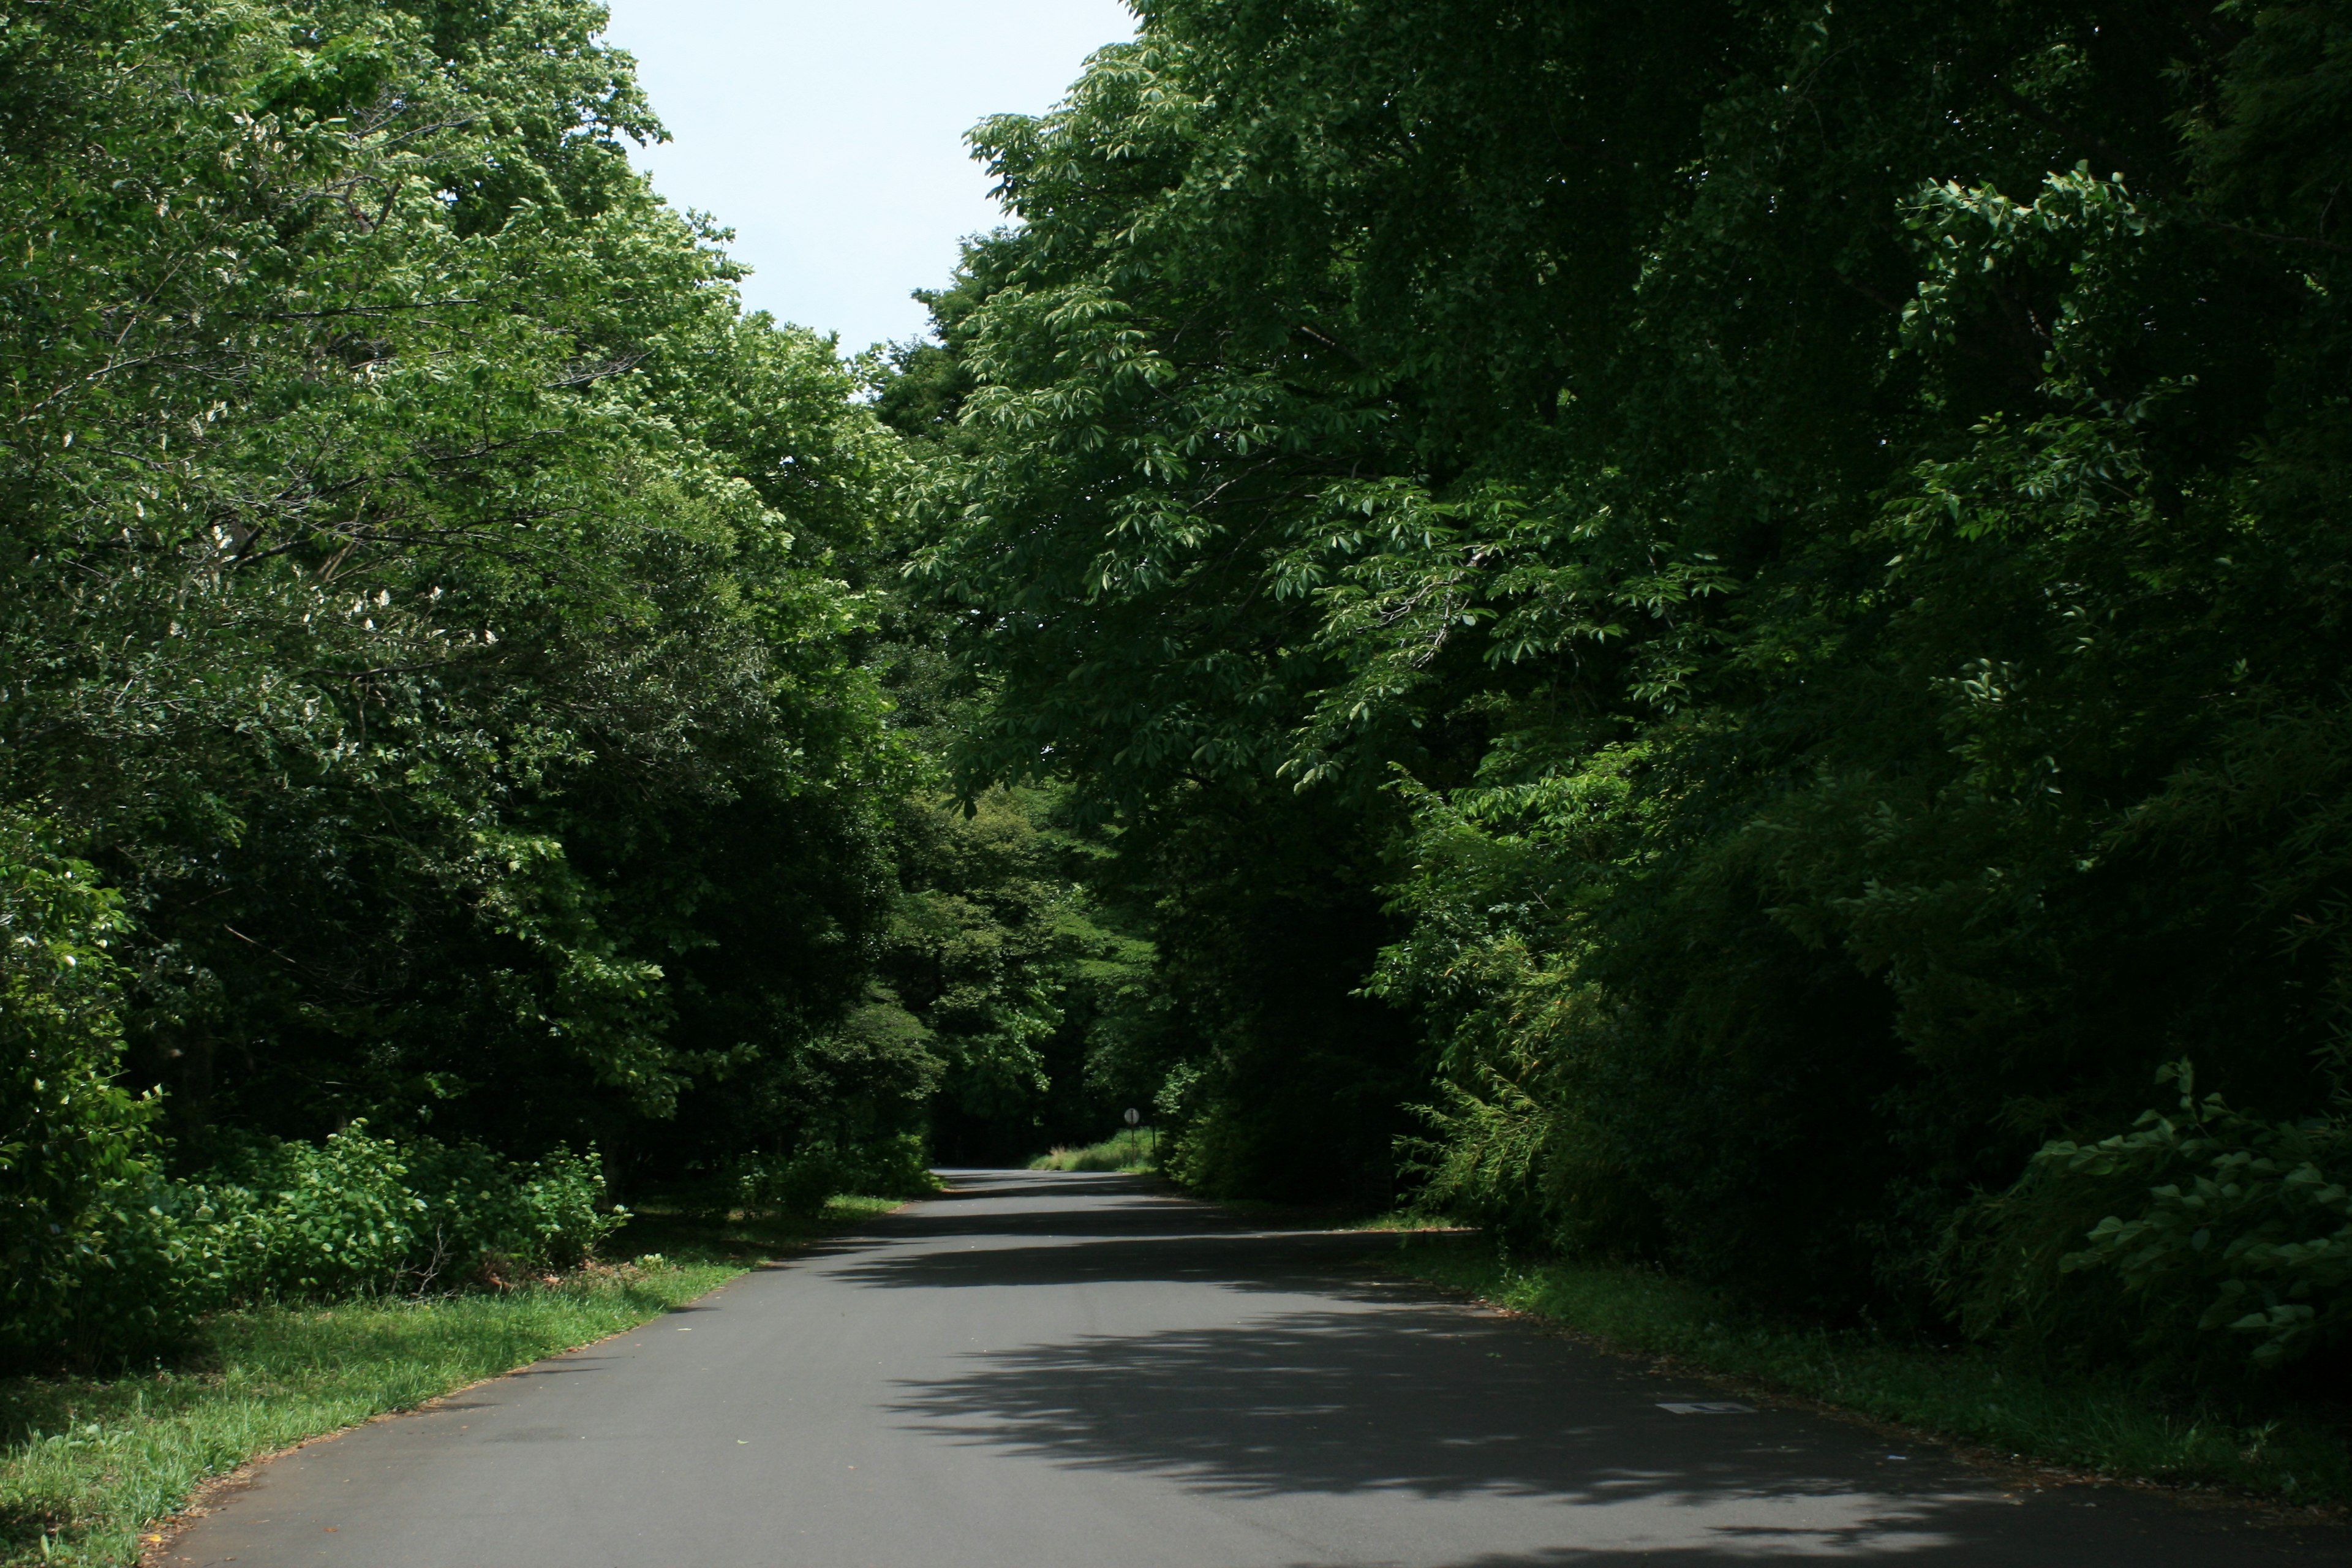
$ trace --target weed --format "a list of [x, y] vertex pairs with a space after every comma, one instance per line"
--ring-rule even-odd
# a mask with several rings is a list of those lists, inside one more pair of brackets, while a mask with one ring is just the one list
[[1082, 1147], [1058, 1146], [1030, 1163], [1031, 1170], [1081, 1172], [1145, 1172], [1158, 1169], [1158, 1152], [1153, 1135], [1129, 1131], [1097, 1143]]

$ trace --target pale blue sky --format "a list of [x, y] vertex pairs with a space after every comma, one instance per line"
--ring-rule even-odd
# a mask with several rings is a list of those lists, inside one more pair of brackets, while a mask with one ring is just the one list
[[660, 191], [677, 205], [708, 211], [738, 232], [732, 251], [755, 271], [743, 289], [749, 305], [839, 336], [844, 353], [921, 333], [928, 321], [908, 291], [946, 280], [961, 237], [1001, 223], [982, 168], [970, 160], [961, 135], [988, 113], [1045, 111], [1059, 99], [1092, 49], [1132, 37], [1133, 16], [1117, 0], [611, 0], [610, 39], [636, 55], [642, 81], [674, 139], [640, 154]]

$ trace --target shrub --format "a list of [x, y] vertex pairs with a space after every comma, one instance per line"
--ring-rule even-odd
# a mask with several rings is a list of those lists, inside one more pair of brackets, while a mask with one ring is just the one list
[[563, 1150], [528, 1166], [509, 1162], [477, 1145], [378, 1139], [356, 1124], [317, 1145], [271, 1141], [241, 1147], [205, 1180], [178, 1185], [168, 1212], [175, 1226], [184, 1287], [194, 1305], [208, 1308], [237, 1302], [509, 1284], [518, 1274], [576, 1266], [626, 1215], [598, 1212], [604, 1190], [593, 1159]]
[[520, 1166], [476, 1145], [380, 1140], [357, 1124], [318, 1145], [262, 1140], [235, 1146], [218, 1168], [191, 1182], [167, 1183], [158, 1171], [152, 1134], [156, 1099], [133, 1095], [116, 1082], [121, 1048], [111, 944], [123, 924], [116, 898], [82, 865], [49, 851], [33, 823], [0, 815], [0, 1362], [88, 1363], [147, 1352], [183, 1336], [194, 1314], [233, 1303], [504, 1282], [517, 1273], [577, 1265], [623, 1216], [598, 1212], [604, 1188], [591, 1160], [565, 1152]]
[[2056, 1141], [2043, 1147], [2016, 1186], [1979, 1206], [1955, 1242], [1958, 1300], [1971, 1332], [2029, 1347], [2065, 1344], [2221, 1372], [2270, 1369], [2344, 1351], [2352, 1324], [2352, 1108], [2340, 1094], [2334, 1116], [2270, 1122], [2230, 1108], [2218, 1094], [2197, 1098], [2189, 1062], [2168, 1064], [2158, 1080], [2180, 1085], [2178, 1114], [2147, 1111], [2131, 1131], [2089, 1144]]
[[838, 1187], [834, 1157], [830, 1151], [816, 1150], [781, 1159], [753, 1158], [743, 1161], [738, 1167], [736, 1184], [738, 1201], [750, 1208], [775, 1208], [797, 1215], [816, 1212]]
[[852, 1193], [874, 1196], [908, 1197], [926, 1195], [937, 1190], [937, 1183], [930, 1174], [925, 1141], [919, 1133], [902, 1133], [837, 1148], [816, 1146], [783, 1158], [753, 1156], [737, 1165], [736, 1185], [737, 1200], [748, 1207], [771, 1207], [801, 1214], [815, 1213], [833, 1194]]
[[328, 1297], [394, 1288], [418, 1242], [415, 1224], [425, 1202], [406, 1185], [407, 1164], [397, 1147], [356, 1126], [317, 1145], [268, 1141], [236, 1148], [204, 1179], [176, 1185], [170, 1209], [183, 1261], [181, 1278], [192, 1303], [201, 1308], [264, 1300]]
[[1227, 1099], [1211, 1097], [1171, 1140], [1162, 1167], [1184, 1189], [1213, 1198], [1238, 1197], [1254, 1190], [1250, 1176], [1255, 1151], [1254, 1131]]
[[121, 1047], [115, 970], [109, 948], [123, 924], [114, 893], [98, 885], [89, 867], [52, 853], [30, 820], [0, 812], [0, 1361], [19, 1362], [97, 1353], [173, 1331], [166, 1245], [153, 1203], [160, 1193], [149, 1130], [156, 1103], [116, 1084]]
[[436, 1258], [446, 1258], [466, 1268], [495, 1271], [501, 1262], [528, 1270], [573, 1268], [592, 1256], [598, 1241], [625, 1222], [626, 1213], [604, 1208], [605, 1190], [597, 1162], [591, 1156], [562, 1148], [527, 1166], [505, 1162], [478, 1145], [420, 1142], [411, 1151], [412, 1184], [424, 1205], [415, 1224], [422, 1249], [410, 1265], [423, 1278]]

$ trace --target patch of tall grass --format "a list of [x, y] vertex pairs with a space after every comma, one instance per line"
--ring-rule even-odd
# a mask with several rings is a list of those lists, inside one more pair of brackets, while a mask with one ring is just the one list
[[1612, 1351], [1674, 1357], [1695, 1371], [1746, 1380], [2025, 1460], [2174, 1485], [2220, 1485], [2298, 1504], [2352, 1504], [2352, 1445], [2344, 1410], [2312, 1407], [2252, 1419], [2221, 1409], [2181, 1405], [2121, 1374], [2068, 1376], [2020, 1369], [1981, 1351], [1899, 1344], [1872, 1334], [1778, 1324], [1743, 1312], [1717, 1292], [1654, 1272], [1589, 1263], [1516, 1264], [1482, 1237], [1404, 1236], [1390, 1261], [1397, 1270], [1572, 1328]]
[[1140, 1173], [1159, 1169], [1159, 1152], [1154, 1132], [1129, 1131], [1099, 1142], [1080, 1147], [1058, 1146], [1030, 1163], [1029, 1169], [1042, 1171]]

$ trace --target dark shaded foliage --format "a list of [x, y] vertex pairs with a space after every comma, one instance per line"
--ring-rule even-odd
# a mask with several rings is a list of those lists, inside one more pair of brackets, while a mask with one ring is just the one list
[[[2158, 1066], [2184, 1057], [2258, 1127], [2337, 1124], [2352, 939], [2345, 728], [2348, 296], [2338, 221], [2352, 19], [2339, 5], [1528, 6], [1495, 0], [1165, 0], [1045, 118], [992, 121], [976, 136], [1021, 226], [974, 245], [943, 326], [960, 423], [922, 486], [938, 540], [919, 560], [993, 701], [963, 743], [970, 777], [1060, 776], [1124, 831], [1172, 980], [1255, 1010], [1171, 1085], [1238, 1184], [1279, 1187], [1277, 1104], [1307, 1114], [1328, 1102], [1326, 1037], [1372, 1038], [1361, 988], [1422, 1019], [1434, 1085], [1381, 1047], [1343, 1121], [1368, 1132], [1423, 1097], [1433, 1136], [1410, 1152], [1429, 1190], [1534, 1241], [1655, 1258], [1773, 1305], [1939, 1330], [1955, 1285], [1954, 1217], [2057, 1139], [2097, 1144], [2147, 1107]], [[2205, 1285], [2128, 1271], [2082, 1279], [2080, 1339], [2117, 1315], [2288, 1353], [2165, 1295]], [[1329, 904], [1286, 921], [1240, 912], [1334, 880], [1385, 895], [1389, 930]], [[936, 424], [948, 373], [929, 361], [902, 401]], [[2064, 1172], [2044, 1163], [2013, 1201], [2072, 1206]], [[2303, 1252], [2278, 1306], [2341, 1289]], [[2335, 1376], [2346, 1340], [2323, 1325], [2291, 1347]], [[2112, 1197], [2126, 1231], [2170, 1199]]]

